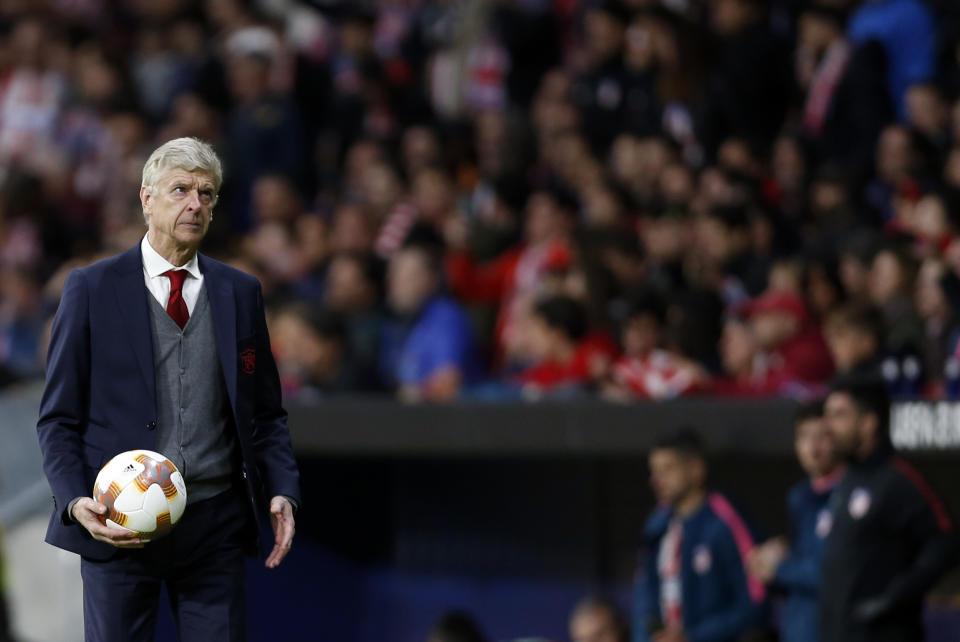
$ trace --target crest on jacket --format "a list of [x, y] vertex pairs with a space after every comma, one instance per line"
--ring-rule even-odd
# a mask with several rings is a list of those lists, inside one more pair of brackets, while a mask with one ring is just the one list
[[241, 371], [246, 374], [254, 374], [256, 365], [256, 354], [254, 348], [248, 348], [239, 353]]
[[860, 519], [866, 515], [870, 508], [871, 502], [871, 496], [868, 490], [861, 487], [854, 490], [851, 494], [848, 506], [849, 514], [855, 519]]

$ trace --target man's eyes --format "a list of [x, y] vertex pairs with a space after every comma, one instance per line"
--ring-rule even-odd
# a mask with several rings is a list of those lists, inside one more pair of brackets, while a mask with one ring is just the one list
[[[215, 198], [212, 190], [204, 189], [198, 192], [200, 201], [204, 203], [211, 203]], [[173, 193], [179, 196], [186, 195], [191, 189], [185, 185], [177, 185], [173, 187]]]

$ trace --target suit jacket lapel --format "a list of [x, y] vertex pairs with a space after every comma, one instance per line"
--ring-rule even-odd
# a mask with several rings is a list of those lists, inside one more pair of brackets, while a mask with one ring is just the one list
[[206, 289], [214, 324], [216, 344], [231, 405], [236, 413], [237, 368], [236, 323], [236, 307], [233, 283], [222, 274], [215, 263], [208, 260], [201, 254], [198, 258]]
[[151, 406], [155, 405], [155, 381], [151, 332], [147, 297], [149, 293], [144, 282], [142, 257], [139, 243], [138, 244], [122, 256], [116, 265], [118, 280], [115, 290], [119, 310], [136, 358], [148, 392], [148, 396]]

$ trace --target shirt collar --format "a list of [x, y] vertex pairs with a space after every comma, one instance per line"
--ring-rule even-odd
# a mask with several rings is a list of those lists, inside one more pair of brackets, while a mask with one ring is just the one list
[[153, 277], [159, 276], [172, 269], [184, 269], [194, 278], [201, 279], [201, 274], [196, 253], [186, 264], [179, 266], [174, 266], [156, 251], [149, 243], [145, 235], [141, 242], [141, 249], [143, 264], [147, 272], [148, 276]]

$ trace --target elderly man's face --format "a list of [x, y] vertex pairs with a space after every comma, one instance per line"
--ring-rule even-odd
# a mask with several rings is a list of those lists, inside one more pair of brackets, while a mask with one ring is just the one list
[[197, 248], [208, 230], [216, 197], [215, 180], [210, 173], [200, 170], [191, 171], [175, 168], [164, 173], [152, 190], [146, 187], [141, 189], [141, 201], [148, 220], [150, 240], [154, 246], [181, 247]]

